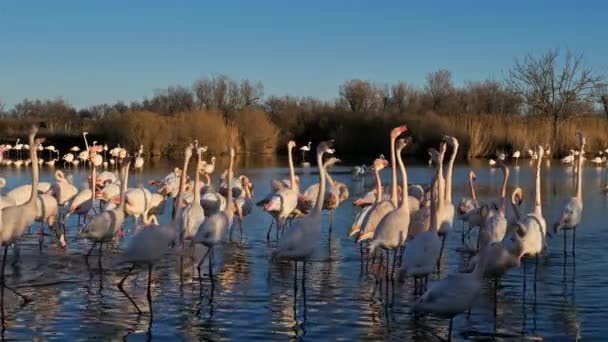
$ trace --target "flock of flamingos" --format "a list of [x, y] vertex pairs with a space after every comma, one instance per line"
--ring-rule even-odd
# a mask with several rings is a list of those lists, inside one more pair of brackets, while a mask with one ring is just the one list
[[[21, 185], [0, 196], [0, 238], [4, 249], [1, 278], [3, 302], [5, 288], [26, 301], [31, 300], [6, 283], [4, 270], [9, 246], [18, 251], [18, 243], [24, 233], [36, 222], [40, 223], [39, 244], [45, 243], [43, 231], [46, 227], [54, 233], [61, 248], [68, 248], [65, 236], [66, 222], [70, 216], [78, 216], [78, 237], [90, 240], [90, 249], [86, 255], [87, 260], [97, 246], [101, 259], [103, 245], [115, 245], [127, 233], [132, 234], [115, 265], [130, 265], [128, 272], [117, 285], [122, 291], [125, 280], [139, 267], [148, 270], [148, 295], [149, 315], [153, 312], [150, 291], [153, 267], [174, 249], [181, 255], [190, 255], [201, 279], [203, 262], [208, 262], [208, 274], [213, 284], [214, 248], [231, 234], [234, 219], [243, 236], [242, 221], [257, 205], [273, 217], [266, 238], [271, 239], [274, 222], [278, 242], [270, 259], [293, 261], [295, 270], [294, 283], [297, 287], [298, 263], [302, 263], [302, 281], [304, 285], [306, 263], [312, 256], [322, 240], [322, 211], [328, 211], [330, 219], [332, 211], [349, 196], [346, 184], [333, 180], [327, 169], [337, 162], [330, 142], [321, 142], [316, 147], [316, 159], [320, 181], [302, 192], [294, 167], [292, 155], [296, 143], [288, 142], [289, 178], [272, 181], [270, 193], [257, 203], [253, 203], [253, 186], [246, 175], [234, 175], [234, 149], [230, 148], [230, 167], [221, 175], [218, 189], [213, 188], [210, 175], [215, 172], [215, 157], [209, 163], [202, 158], [207, 149], [196, 141], [184, 147], [184, 163], [160, 180], [149, 182], [158, 191], [151, 191], [144, 187], [128, 188], [129, 167], [143, 168], [142, 148], [131, 156], [123, 147], [108, 149], [107, 145], [89, 144], [81, 151], [77, 146], [61, 158], [65, 167], [89, 165], [89, 185], [80, 190], [58, 169], [53, 183], [39, 182], [39, 167], [46, 163], [52, 167], [59, 159], [59, 152], [52, 146], [43, 147], [43, 139], [36, 139], [38, 129], [34, 126], [30, 130], [27, 144], [0, 145], [0, 157], [10, 151], [18, 157], [13, 160], [3, 158], [1, 165], [31, 166], [31, 184]], [[408, 131], [405, 125], [390, 131], [390, 160], [380, 157], [373, 161], [374, 189], [352, 203], [360, 208], [348, 233], [360, 246], [362, 262], [371, 263], [377, 280], [413, 278], [418, 296], [412, 308], [417, 312], [433, 314], [450, 319], [449, 336], [451, 335], [453, 317], [470, 309], [486, 278], [498, 280], [506, 271], [525, 264], [523, 259], [543, 257], [547, 250], [547, 238], [563, 230], [565, 255], [568, 251], [565, 232], [572, 231], [571, 254], [575, 252], [575, 232], [583, 214], [582, 172], [585, 137], [578, 131], [578, 146], [564, 162], [573, 163], [576, 175], [576, 192], [566, 202], [561, 215], [548, 227], [541, 203], [541, 163], [546, 151], [541, 145], [527, 153], [536, 163], [534, 208], [530, 213], [520, 212], [523, 190], [517, 187], [507, 196], [508, 168], [502, 155], [489, 163], [502, 169], [504, 177], [499, 198], [485, 203], [478, 203], [473, 186], [474, 172], [469, 173], [471, 197], [455, 202], [452, 196], [453, 168], [459, 146], [457, 138], [446, 136], [437, 149], [429, 148], [430, 159], [436, 170], [428, 185], [409, 185], [402, 154], [408, 143], [402, 136]], [[447, 234], [452, 233], [455, 218], [468, 222], [469, 232], [475, 231], [476, 238], [462, 236], [463, 248], [475, 254], [465, 271], [447, 275], [427, 286], [427, 279], [438, 270]], [[381, 181], [380, 171], [391, 167], [391, 185], [387, 194]], [[172, 203], [172, 220], [159, 224], [157, 217], [166, 209], [166, 203]], [[122, 227], [129, 216], [134, 217], [135, 227], [128, 232]], [[194, 181], [188, 178], [189, 164], [194, 159]], [[37, 155], [46, 151], [54, 159], [44, 162]], [[193, 247], [203, 248], [203, 253], [194, 260]], [[97, 167], [112, 167], [118, 172], [106, 171], [97, 173]], [[506, 217], [507, 204], [513, 207], [514, 217]], [[368, 171], [357, 166], [352, 172], [359, 174]], [[304, 153], [312, 148], [310, 143], [300, 148]], [[135, 302], [131, 300], [138, 312], [143, 313]], [[521, 153], [517, 152], [511, 156], [516, 160]], [[447, 157], [447, 171], [442, 170]], [[0, 179], [2, 188], [7, 183]]]

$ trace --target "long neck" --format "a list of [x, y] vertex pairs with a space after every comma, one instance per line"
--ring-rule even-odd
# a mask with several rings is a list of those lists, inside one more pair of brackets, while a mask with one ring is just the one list
[[36, 203], [37, 195], [37, 191], [39, 179], [39, 166], [37, 156], [37, 152], [35, 143], [34, 139], [35, 135], [29, 135], [29, 143], [31, 147], [30, 150], [30, 157], [32, 161], [32, 184], [30, 196], [29, 203]]
[[[437, 212], [438, 208], [437, 207], [438, 203], [437, 198], [437, 194], [442, 193], [435, 186], [431, 186], [431, 189], [428, 191], [431, 191], [430, 210], [430, 226], [429, 230], [436, 233], [438, 230], [438, 221]], [[437, 183], [441, 177], [441, 170], [438, 166], [434, 182]]]
[[454, 144], [453, 149], [453, 150], [451, 154], [448, 166], [446, 177], [446, 186], [445, 195], [444, 199], [447, 204], [452, 204], [452, 182], [453, 168], [454, 164], [457, 154], [458, 146]]
[[88, 153], [89, 148], [86, 136], [86, 134], [83, 134], [83, 136], [85, 143], [86, 150]]
[[501, 209], [504, 213], [506, 206], [506, 200], [507, 184], [509, 175], [509, 171], [507, 167], [504, 165], [502, 165], [503, 176], [503, 180], [501, 192]]
[[401, 150], [397, 150], [397, 159], [399, 166], [402, 179], [402, 201], [400, 205], [400, 208], [405, 211], [409, 213], [408, 194], [408, 182], [406, 170], [403, 161], [401, 153]]
[[228, 187], [227, 199], [226, 203], [225, 212], [227, 214], [229, 218], [233, 218], [232, 217], [234, 213], [233, 202], [232, 186], [233, 172], [234, 162], [234, 158], [231, 152], [229, 166], [227, 175], [228, 177], [227, 185]]
[[582, 195], [582, 174], [583, 160], [584, 142], [581, 146], [578, 158], [578, 172], [577, 177], [576, 192], [576, 196], [578, 200], [582, 203], [583, 198]]
[[288, 148], [288, 158], [290, 177], [290, 186], [292, 190], [296, 190], [297, 188], [295, 180], [295, 171], [293, 162], [292, 151], [293, 147], [292, 149], [291, 144]]
[[392, 179], [391, 196], [391, 201], [396, 208], [398, 204], [397, 175], [397, 170], [395, 151], [395, 138], [391, 137], [391, 175]]
[[180, 177], [179, 188], [178, 193], [176, 199], [177, 203], [174, 215], [172, 219], [173, 223], [177, 221], [179, 216], [178, 214], [180, 211], [182, 207], [182, 200], [186, 185], [186, 181], [188, 166], [190, 158], [190, 157], [186, 156], [184, 160], [184, 162], [182, 172]]
[[320, 188], [318, 192], [315, 206], [313, 210], [317, 213], [320, 213], [323, 207], [324, 198], [326, 186], [326, 175], [322, 160], [323, 153], [317, 152], [317, 162], [319, 170], [320, 182]]
[[126, 202], [126, 196], [128, 180], [128, 175], [130, 163], [127, 163], [125, 167], [123, 168], [122, 173], [123, 171], [120, 193], [121, 199], [120, 197], [120, 201], [119, 208], [123, 209], [124, 210]]
[[443, 158], [440, 158], [438, 163], [437, 170], [437, 189], [438, 193], [435, 200], [437, 203], [436, 211], [441, 210], [439, 209], [444, 207], [444, 201], [440, 199], [445, 192], [445, 180], [443, 177]]
[[331, 176], [329, 172], [327, 172], [327, 168], [324, 164], [324, 169], [326, 172], [326, 180], [330, 186], [335, 186], [336, 184], [332, 177]]
[[90, 164], [91, 172], [91, 180], [90, 185], [92, 194], [91, 197], [91, 201], [94, 201], [95, 199], [96, 179], [96, 168], [93, 162], [91, 160]]
[[201, 187], [200, 178], [200, 173], [201, 169], [200, 167], [202, 159], [202, 156], [200, 150], [198, 153], [197, 165], [195, 173], [194, 197], [193, 201], [195, 201], [193, 203], [200, 205], [200, 185]]
[[472, 172], [469, 172], [469, 188], [471, 197], [476, 207], [478, 204], [476, 194], [474, 186], [474, 176]]
[[516, 192], [515, 192], [512, 194], [511, 203], [512, 208], [517, 220], [520, 220], [521, 218], [521, 214], [519, 208], [519, 207], [516, 202], [515, 198], [517, 195], [521, 195]]
[[540, 154], [537, 161], [536, 169], [535, 182], [535, 207], [537, 208], [541, 208], [541, 158]]
[[380, 170], [376, 169], [374, 171], [376, 183], [376, 201], [378, 204], [381, 200], [382, 201], [383, 192], [380, 175]]

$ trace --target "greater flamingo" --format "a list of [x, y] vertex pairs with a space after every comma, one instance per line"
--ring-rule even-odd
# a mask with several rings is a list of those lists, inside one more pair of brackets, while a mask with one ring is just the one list
[[399, 139], [396, 144], [396, 152], [397, 160], [401, 174], [403, 187], [402, 200], [399, 206], [382, 218], [376, 229], [372, 240], [369, 245], [369, 254], [373, 255], [375, 249], [379, 247], [386, 250], [386, 262], [387, 282], [388, 280], [389, 256], [389, 250], [394, 250], [393, 258], [392, 275], [394, 272], [397, 256], [397, 249], [406, 241], [410, 219], [410, 212], [408, 202], [408, 190], [407, 175], [401, 153], [406, 144], [404, 139]]
[[[222, 211], [212, 215], [205, 219], [199, 228], [192, 242], [202, 244], [208, 249], [205, 254], [198, 263], [197, 268], [199, 275], [199, 279], [201, 279], [200, 267], [206, 258], [209, 257], [208, 263], [209, 265], [209, 277], [213, 283], [213, 273], [214, 247], [220, 242], [226, 231], [232, 226], [234, 213], [234, 207], [232, 191], [227, 192], [226, 208]], [[230, 148], [230, 159], [227, 178], [228, 180], [228, 188], [231, 189], [231, 184], [233, 176], [233, 172], [235, 152], [234, 148]]]
[[317, 164], [319, 171], [319, 175], [320, 191], [318, 191], [317, 198], [315, 205], [311, 212], [295, 223], [293, 227], [286, 232], [280, 239], [276, 248], [272, 253], [272, 259], [285, 259], [294, 261], [294, 283], [297, 287], [297, 265], [298, 261], [302, 261], [303, 265], [302, 278], [302, 285], [304, 288], [305, 280], [305, 274], [306, 260], [310, 258], [320, 243], [321, 237], [321, 213], [323, 205], [326, 185], [326, 174], [323, 165], [323, 154], [328, 153], [333, 154], [334, 150], [329, 148], [328, 143], [322, 141], [317, 147]]
[[566, 232], [568, 230], [572, 230], [572, 254], [575, 254], [576, 229], [580, 223], [582, 218], [583, 205], [582, 184], [582, 176], [583, 156], [586, 140], [581, 131], [577, 131], [578, 140], [580, 153], [578, 159], [578, 165], [575, 197], [570, 198], [566, 203], [559, 219], [554, 225], [553, 230], [555, 234], [561, 229], [564, 235], [564, 255], [567, 255], [566, 244], [566, 239], [567, 241]]
[[[117, 285], [120, 290], [124, 292], [127, 297], [138, 311], [141, 315], [142, 312], [136, 304], [128, 295], [124, 290], [123, 286], [124, 282], [130, 275], [136, 266], [148, 266], [148, 278], [147, 297], [150, 316], [153, 316], [151, 292], [153, 266], [162, 258], [176, 238], [177, 233], [178, 215], [175, 215], [170, 223], [160, 226], [156, 226], [140, 230], [133, 236], [120, 258], [119, 264], [127, 263], [132, 265], [126, 274]], [[186, 171], [180, 176], [180, 184], [178, 192], [177, 211], [182, 210], [182, 202], [180, 198], [183, 192], [186, 180]], [[184, 170], [187, 170], [188, 164], [192, 155], [193, 145], [189, 144], [185, 151]], [[144, 223], [156, 222], [155, 216], [144, 216]]]
[[197, 162], [195, 172], [195, 179], [193, 197], [194, 197], [192, 203], [185, 207], [181, 213], [182, 217], [182, 222], [181, 243], [184, 244], [184, 241], [188, 241], [195, 237], [198, 230], [205, 218], [205, 213], [201, 204], [200, 191], [201, 184], [200, 179], [202, 155], [202, 150], [196, 146]]
[[7, 256], [8, 247], [17, 241], [28, 227], [36, 220], [38, 208], [37, 191], [39, 176], [36, 148], [44, 140], [35, 138], [38, 128], [33, 125], [29, 131], [28, 138], [29, 145], [34, 147], [30, 149], [30, 157], [33, 161], [32, 170], [32, 183], [29, 200], [25, 203], [21, 205], [5, 207], [0, 210], [0, 240], [4, 248], [3, 259], [2, 263], [0, 291], [3, 298], [5, 288], [10, 290], [27, 302], [29, 299], [18, 292], [14, 289], [6, 285], [5, 276], [6, 254]]

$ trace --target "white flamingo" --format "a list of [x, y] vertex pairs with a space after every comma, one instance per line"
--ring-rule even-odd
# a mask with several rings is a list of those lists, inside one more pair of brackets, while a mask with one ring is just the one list
[[393, 268], [391, 273], [393, 275], [397, 257], [397, 250], [405, 241], [407, 237], [410, 218], [410, 212], [408, 202], [408, 190], [407, 175], [401, 154], [406, 145], [404, 139], [399, 139], [396, 144], [396, 155], [402, 179], [402, 188], [404, 189], [402, 195], [402, 200], [399, 206], [382, 218], [376, 229], [372, 240], [369, 245], [369, 254], [373, 255], [375, 249], [379, 247], [386, 250], [386, 270], [388, 276], [389, 260], [389, 251], [394, 250], [393, 261]]
[[575, 249], [576, 229], [580, 223], [582, 218], [583, 205], [582, 186], [582, 176], [583, 156], [586, 140], [581, 131], [577, 131], [577, 137], [578, 135], [580, 153], [578, 159], [578, 166], [576, 188], [575, 196], [570, 198], [566, 203], [560, 217], [554, 225], [553, 233], [557, 233], [560, 229], [564, 231], [564, 255], [566, 255], [566, 230], [573, 230], [572, 243], [572, 253], [575, 254]]
[[[234, 213], [234, 206], [232, 194], [232, 191], [228, 191], [227, 195], [226, 208], [222, 211], [212, 215], [205, 219], [199, 228], [192, 242], [204, 245], [207, 249], [205, 254], [198, 264], [197, 269], [200, 277], [200, 268], [205, 259], [209, 256], [209, 277], [213, 282], [213, 270], [214, 248], [221, 240], [227, 230], [232, 226]], [[230, 160], [228, 170], [228, 187], [230, 190], [232, 183], [235, 152], [234, 148], [230, 148]]]
[[[119, 265], [126, 263], [132, 265], [126, 274], [116, 286], [127, 295], [123, 287], [124, 281], [128, 278], [136, 266], [148, 266], [148, 279], [147, 296], [150, 316], [153, 316], [151, 292], [152, 280], [152, 271], [155, 264], [163, 257], [170, 247], [175, 241], [177, 233], [178, 215], [176, 215], [170, 223], [139, 230], [131, 239], [125, 250], [120, 257]], [[182, 206], [181, 196], [185, 185], [186, 177], [186, 171], [180, 176], [180, 184], [178, 192], [177, 211], [181, 210]], [[187, 170], [188, 164], [192, 154], [193, 145], [189, 144], [185, 151], [184, 170]], [[147, 224], [152, 223], [158, 224], [154, 216], [145, 216], [143, 221]], [[141, 315], [142, 312], [132, 299], [131, 301], [137, 310]]]
[[403, 263], [400, 269], [400, 278], [408, 277], [421, 278], [427, 278], [430, 273], [432, 273], [437, 264], [441, 247], [441, 240], [438, 235], [439, 223], [439, 218], [438, 209], [441, 209], [441, 197], [444, 192], [444, 181], [442, 175], [443, 169], [442, 165], [446, 149], [446, 143], [442, 142], [440, 146], [440, 152], [430, 148], [430, 150], [437, 165], [437, 169], [434, 182], [429, 191], [431, 195], [430, 206], [430, 228], [413, 236], [405, 250]]
[[520, 158], [521, 154], [519, 150], [517, 150], [513, 152], [512, 157], [513, 158], [515, 159], [516, 163], [517, 166], [518, 164], [518, 159]]
[[370, 210], [361, 227], [359, 235], [357, 239], [358, 243], [369, 240], [374, 236], [375, 229], [384, 216], [396, 208], [398, 204], [397, 177], [395, 148], [396, 140], [402, 133], [407, 131], [407, 126], [400, 126], [393, 129], [390, 135], [391, 157], [391, 176], [392, 180], [391, 191], [391, 201], [384, 201], [374, 204]]
[[[0, 210], [0, 240], [4, 248], [1, 277], [1, 282], [0, 286], [10, 290], [19, 296], [27, 302], [29, 299], [10, 287], [6, 285], [4, 272], [8, 247], [17, 241], [31, 224], [35, 222], [38, 210], [37, 191], [39, 176], [39, 172], [38, 168], [36, 150], [34, 148], [30, 150], [30, 157], [34, 163], [32, 167], [32, 182], [30, 196], [27, 202], [21, 205], [5, 207]], [[28, 136], [28, 141], [31, 146], [35, 147], [43, 141], [34, 139], [39, 128], [33, 126], [30, 130]]]
[[195, 145], [197, 158], [193, 196], [194, 197], [192, 203], [185, 207], [181, 213], [182, 217], [181, 226], [181, 241], [183, 246], [184, 241], [188, 241], [194, 238], [198, 230], [205, 218], [205, 213], [201, 204], [200, 191], [201, 183], [200, 178], [202, 155], [202, 150]]
[[[381, 182], [380, 171], [389, 165], [387, 160], [378, 158], [373, 161], [373, 168], [376, 185], [375, 190], [367, 193], [365, 197], [357, 200], [352, 205], [363, 207], [363, 209], [356, 215], [353, 223], [347, 235], [351, 237], [358, 235], [360, 231], [364, 221], [372, 208], [373, 208], [372, 204], [381, 202], [385, 199], [383, 195], [383, 187]], [[370, 193], [372, 198], [370, 199], [367, 198]]]
[[241, 240], [243, 233], [242, 224], [244, 217], [251, 213], [253, 206], [253, 185], [247, 176], [241, 176], [241, 179], [243, 187], [243, 191], [240, 196], [235, 199], [235, 213], [237, 214], [237, 218], [239, 226]]
[[[264, 205], [264, 210], [277, 219], [277, 236], [280, 230], [283, 233], [286, 220], [296, 208], [298, 203], [299, 187], [296, 181], [295, 171], [293, 163], [292, 151], [295, 146], [295, 141], [289, 141], [287, 146], [288, 150], [288, 159], [290, 174], [290, 187], [283, 187], [274, 193]], [[267, 240], [271, 239], [270, 238], [271, 225], [267, 233]]]
[[291, 229], [287, 230], [285, 234], [280, 239], [276, 248], [272, 253], [272, 259], [285, 259], [294, 261], [294, 269], [295, 271], [294, 284], [297, 284], [297, 265], [298, 261], [303, 262], [303, 269], [302, 284], [304, 287], [305, 273], [305, 261], [310, 258], [320, 243], [321, 237], [321, 214], [325, 195], [326, 179], [326, 174], [323, 165], [323, 154], [328, 153], [333, 154], [334, 150], [330, 149], [328, 143], [322, 142], [317, 147], [317, 163], [319, 171], [319, 178], [320, 188], [315, 206], [308, 215], [304, 216], [301, 220], [297, 221]]

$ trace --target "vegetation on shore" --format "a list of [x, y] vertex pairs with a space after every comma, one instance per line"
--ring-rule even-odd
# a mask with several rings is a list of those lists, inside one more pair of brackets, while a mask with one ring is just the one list
[[273, 96], [264, 97], [264, 85], [246, 80], [238, 82], [223, 75], [198, 80], [191, 87], [173, 86], [159, 91], [150, 99], [130, 103], [100, 104], [77, 110], [62, 99], [44, 100], [23, 100], [10, 109], [0, 103], [0, 140], [11, 143], [18, 137], [23, 138], [31, 121], [44, 121], [47, 126], [41, 133], [61, 149], [79, 143], [82, 132], [87, 130], [97, 141], [121, 145], [133, 150], [142, 145], [148, 156], [172, 157], [187, 140], [200, 139], [215, 153], [225, 152], [225, 136], [244, 153], [268, 153], [281, 152], [287, 140], [294, 139], [302, 144], [332, 136], [340, 153], [374, 155], [387, 149], [386, 133], [396, 124], [406, 123], [413, 135], [414, 146], [408, 153], [426, 155], [426, 147], [436, 143], [445, 133], [460, 139], [464, 157], [471, 158], [492, 156], [498, 151], [524, 150], [539, 144], [549, 144], [558, 155], [566, 154], [575, 143], [575, 130], [582, 129], [588, 138], [591, 150], [607, 148], [608, 90], [602, 76], [584, 65], [582, 56], [567, 52], [561, 56], [555, 49], [538, 56], [531, 55], [516, 61], [502, 81], [492, 80], [470, 82], [455, 87], [450, 71], [440, 70], [428, 74], [425, 86], [420, 88], [404, 82], [389, 85], [356, 79], [346, 81], [340, 86], [338, 100], [326, 101], [308, 97]]

